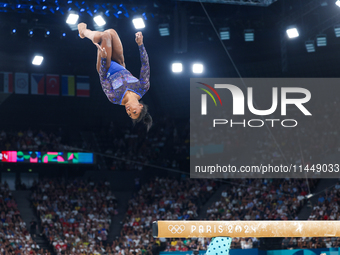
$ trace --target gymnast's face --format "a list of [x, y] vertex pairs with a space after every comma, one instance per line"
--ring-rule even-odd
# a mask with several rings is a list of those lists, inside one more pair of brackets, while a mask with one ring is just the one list
[[128, 115], [131, 119], [136, 119], [138, 118], [143, 107], [143, 105], [139, 103], [130, 103], [125, 105], [126, 111]]

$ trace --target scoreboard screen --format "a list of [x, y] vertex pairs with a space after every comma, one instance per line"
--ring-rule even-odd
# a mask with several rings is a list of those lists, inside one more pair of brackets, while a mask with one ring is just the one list
[[48, 152], [26, 151], [28, 152], [20, 151], [0, 151], [0, 162], [13, 163], [43, 163], [47, 164], [51, 163], [66, 164], [94, 164], [94, 157], [93, 153], [73, 152]]

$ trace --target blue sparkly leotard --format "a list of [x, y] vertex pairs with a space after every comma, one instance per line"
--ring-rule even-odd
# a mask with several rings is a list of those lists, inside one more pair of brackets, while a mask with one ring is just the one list
[[150, 85], [149, 81], [150, 73], [149, 61], [147, 53], [145, 49], [144, 44], [139, 46], [140, 57], [142, 65], [140, 75], [140, 79], [135, 78], [130, 72], [123, 67], [119, 65], [118, 71], [113, 73], [109, 72], [113, 70], [117, 70], [117, 66], [112, 68], [113, 65], [117, 65], [117, 63], [111, 61], [111, 65], [109, 69], [107, 69], [106, 64], [106, 58], [101, 58], [101, 64], [99, 72], [100, 80], [102, 88], [108, 99], [112, 103], [121, 105], [121, 103], [125, 95], [128, 90], [133, 92], [137, 94], [142, 98], [149, 89]]

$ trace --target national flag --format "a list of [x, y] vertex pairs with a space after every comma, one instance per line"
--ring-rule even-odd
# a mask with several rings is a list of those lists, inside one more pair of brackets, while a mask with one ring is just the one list
[[1, 72], [0, 75], [0, 92], [9, 93], [13, 93], [13, 73], [7, 72]]
[[44, 93], [44, 87], [45, 79], [44, 74], [31, 74], [31, 94], [43, 95]]
[[18, 94], [28, 94], [29, 89], [28, 80], [29, 82], [29, 77], [28, 73], [15, 73], [15, 93]]
[[60, 80], [59, 75], [49, 74], [47, 74], [46, 77], [46, 95], [60, 95]]
[[89, 76], [78, 76], [76, 77], [77, 89], [77, 96], [82, 97], [89, 97], [90, 95], [90, 87]]
[[62, 93], [63, 96], [75, 96], [75, 77], [70, 75], [62, 75], [61, 81]]

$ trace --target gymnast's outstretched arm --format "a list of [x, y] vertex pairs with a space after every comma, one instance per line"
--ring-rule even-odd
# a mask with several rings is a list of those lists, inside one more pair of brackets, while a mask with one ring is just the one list
[[139, 33], [136, 33], [136, 43], [138, 44], [139, 48], [140, 55], [142, 67], [141, 66], [140, 77], [140, 81], [141, 85], [145, 88], [148, 88], [150, 85], [149, 81], [150, 77], [150, 70], [148, 54], [147, 53], [143, 43], [143, 36], [141, 32], [137, 32]]

